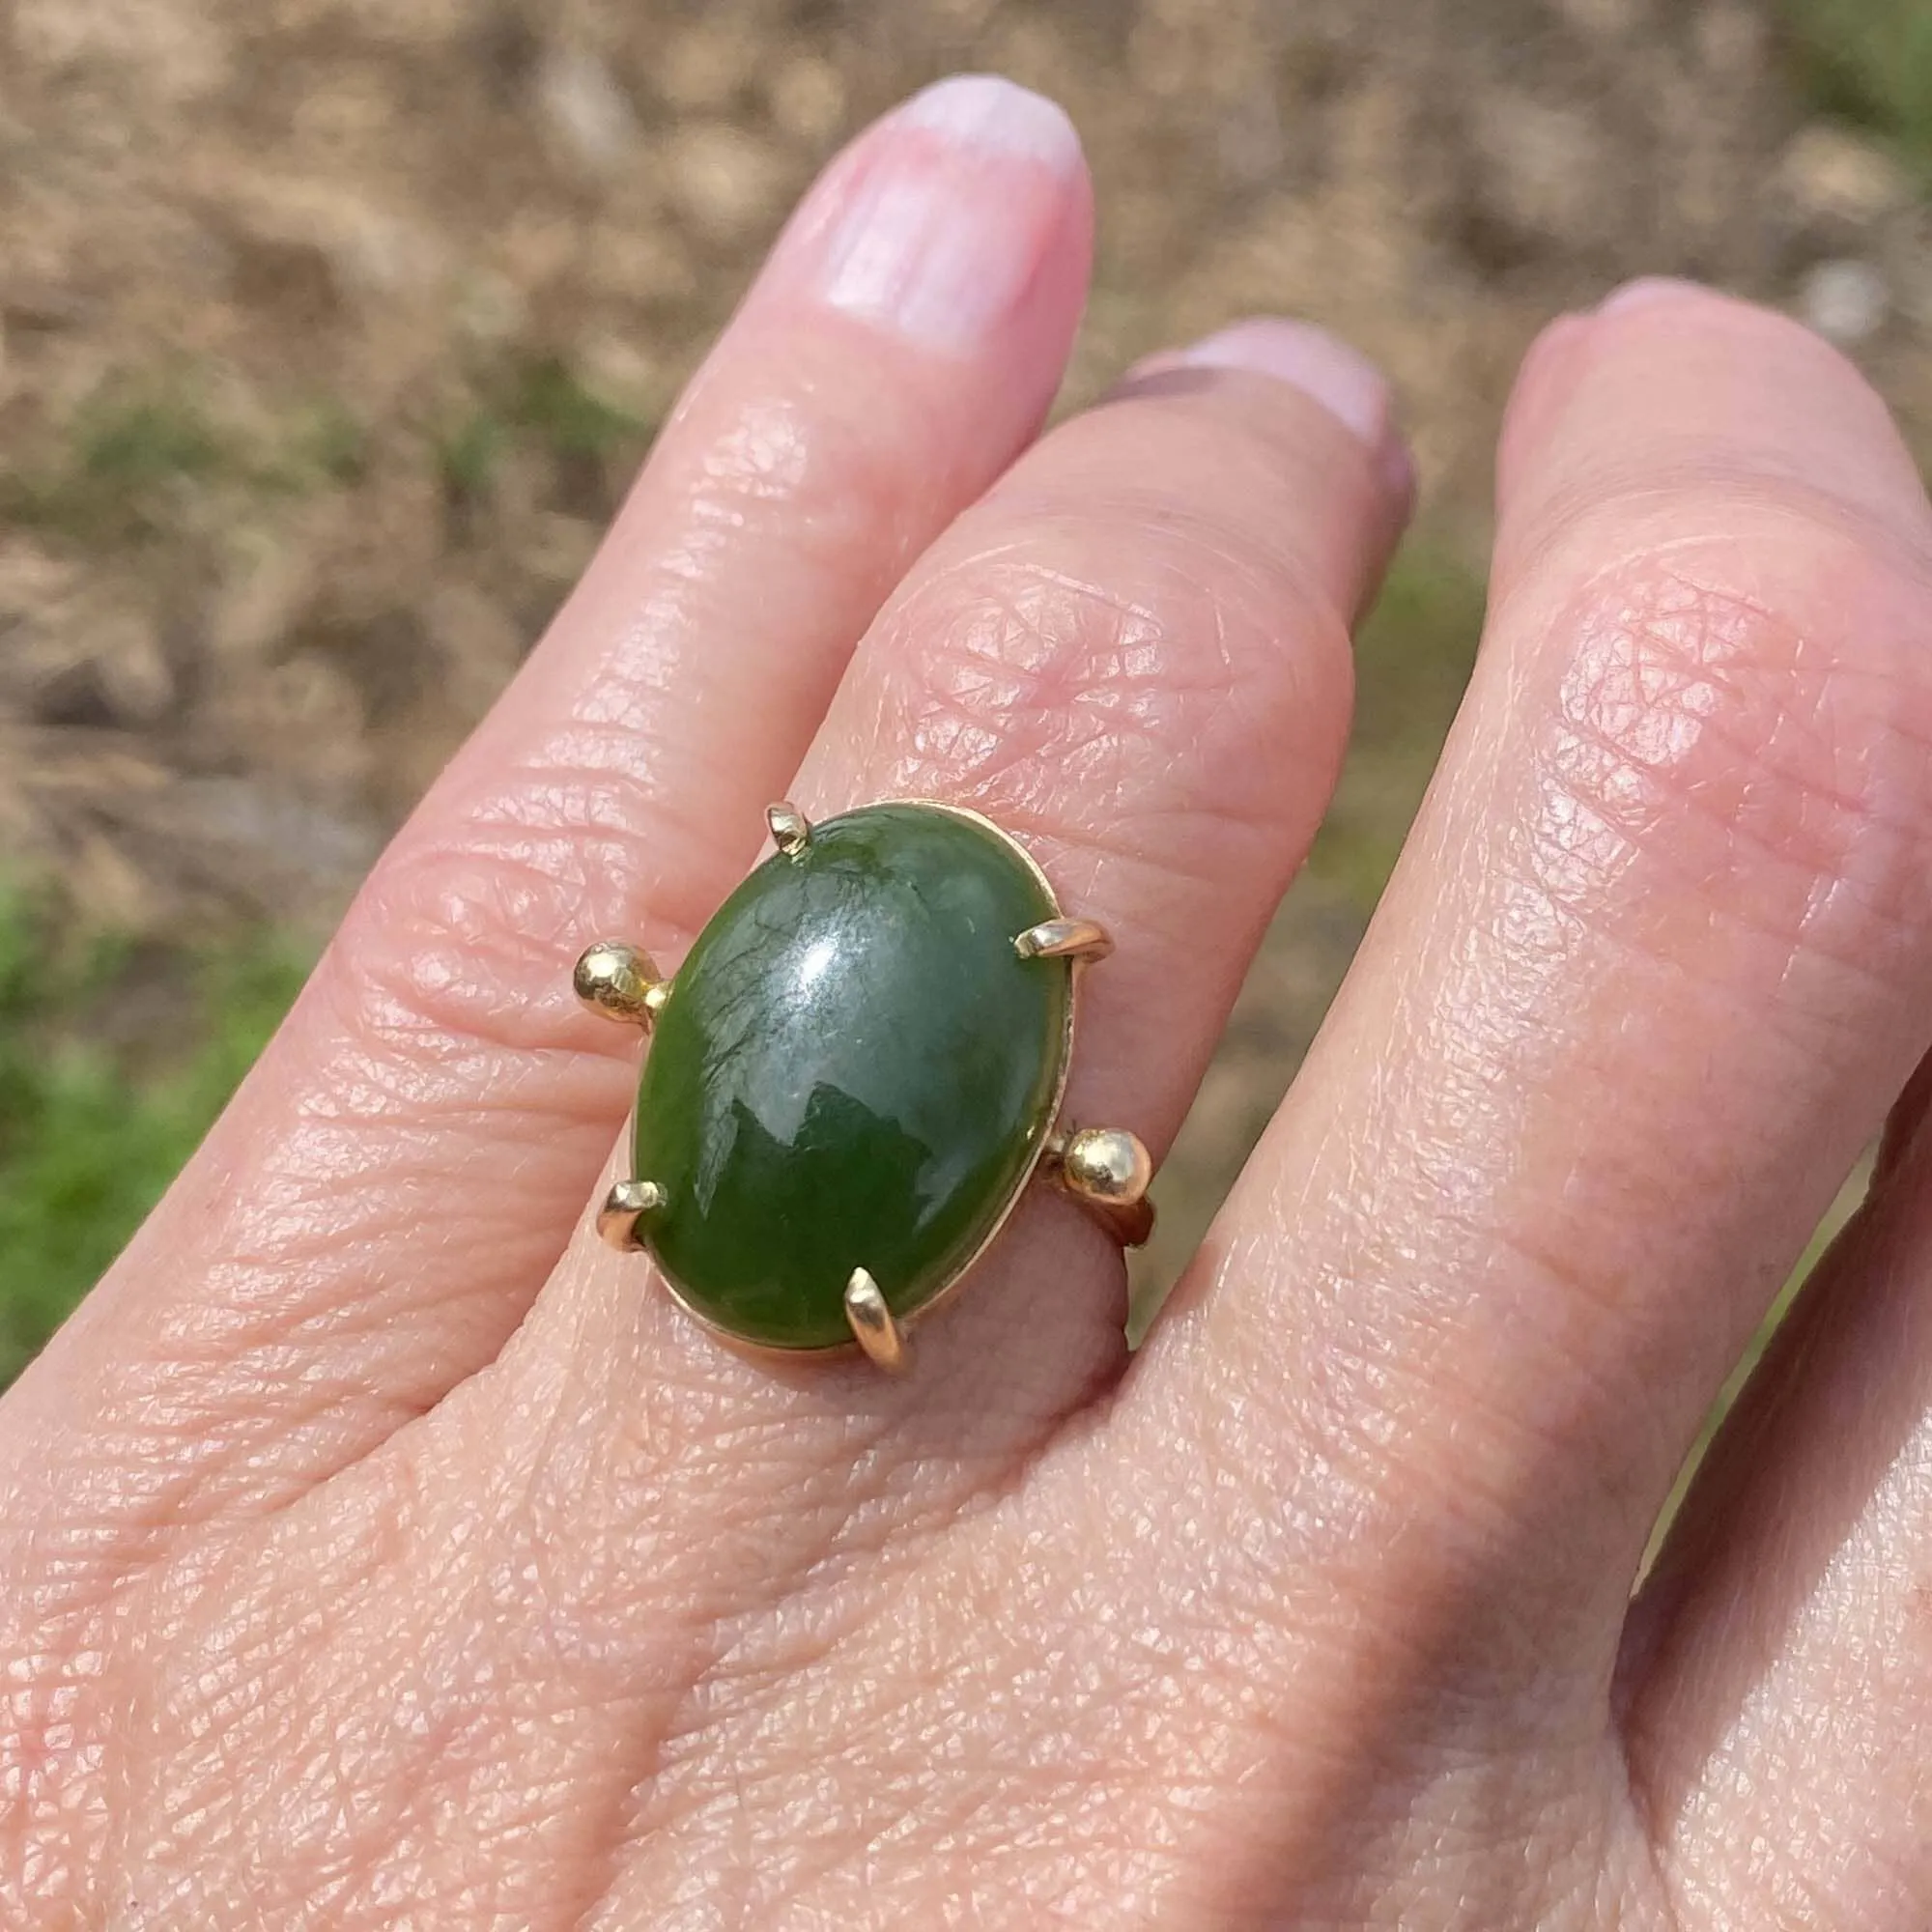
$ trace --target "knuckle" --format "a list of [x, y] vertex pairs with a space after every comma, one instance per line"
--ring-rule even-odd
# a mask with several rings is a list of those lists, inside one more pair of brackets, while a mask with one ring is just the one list
[[358, 897], [324, 963], [324, 983], [355, 1034], [413, 1058], [439, 1055], [464, 1042], [537, 1047], [554, 1043], [569, 1010], [550, 983], [562, 980], [570, 934], [589, 930], [588, 894], [567, 840], [555, 839], [552, 867], [532, 848], [514, 856], [465, 842], [415, 848], [385, 863]]
[[1083, 820], [1119, 823], [1186, 810], [1192, 816], [1260, 821], [1280, 811], [1283, 781], [1298, 783], [1337, 763], [1348, 712], [1350, 665], [1346, 623], [1307, 570], [1225, 521], [1185, 514], [1165, 499], [1156, 506], [1088, 500], [1079, 510], [1037, 511], [957, 552], [895, 613], [879, 725], [899, 758], [895, 781], [1065, 829], [1074, 795]]
[[902, 563], [920, 531], [929, 527], [935, 500], [948, 479], [918, 472], [906, 454], [922, 438], [880, 434], [875, 396], [836, 367], [817, 372], [810, 366], [810, 344], [796, 345], [783, 388], [755, 390], [741, 400], [716, 436], [703, 442], [698, 474], [682, 480], [694, 529], [695, 565], [708, 562], [706, 531], [738, 554], [763, 541], [778, 547], [804, 566], [847, 572], [855, 559], [882, 554]]
[[674, 824], [668, 801], [649, 799], [624, 776], [613, 746], [589, 754], [579, 741], [571, 749], [496, 774], [482, 794], [439, 806], [384, 859], [357, 896], [323, 964], [324, 988], [354, 1034], [418, 1060], [469, 1044], [545, 1050], [597, 1043], [621, 1048], [620, 1029], [586, 1028], [571, 989], [571, 963], [592, 940], [634, 933], [648, 907], [647, 946], [675, 944], [701, 921], [694, 881], [723, 862], [717, 827]]
[[1818, 504], [1790, 497], [1743, 504], [1714, 532], [1709, 513], [1662, 510], [1636, 543], [1610, 548], [1615, 561], [1585, 575], [1578, 557], [1605, 554], [1603, 529], [1582, 522], [1518, 588], [1555, 637], [1533, 764], [1543, 796], [1535, 847], [1544, 883], [1557, 895], [1600, 902], [1606, 879], [1644, 859], [1787, 945], [1834, 952], [1865, 969], [1932, 933], [1932, 590], [1914, 562]]

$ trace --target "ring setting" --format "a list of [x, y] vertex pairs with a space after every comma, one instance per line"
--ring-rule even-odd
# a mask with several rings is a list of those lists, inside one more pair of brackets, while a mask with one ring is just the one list
[[789, 1356], [860, 1350], [888, 1371], [907, 1365], [909, 1325], [947, 1297], [989, 1246], [1035, 1176], [1085, 1206], [1128, 1246], [1151, 1234], [1151, 1160], [1139, 1138], [1121, 1128], [1073, 1127], [1063, 1120], [1080, 973], [1113, 949], [1103, 925], [1065, 914], [1050, 882], [1026, 848], [980, 813], [927, 801], [895, 799], [811, 824], [789, 803], [766, 813], [776, 850], [729, 896], [700, 933], [673, 981], [633, 946], [601, 940], [577, 961], [575, 990], [595, 1012], [649, 1033], [633, 1128], [633, 1178], [611, 1187], [597, 1221], [612, 1247], [649, 1251], [680, 1305], [729, 1343]]

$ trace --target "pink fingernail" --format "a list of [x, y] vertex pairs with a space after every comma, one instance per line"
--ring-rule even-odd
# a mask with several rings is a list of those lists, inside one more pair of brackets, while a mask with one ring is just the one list
[[821, 190], [833, 203], [799, 240], [814, 250], [817, 293], [831, 306], [892, 330], [913, 342], [957, 352], [975, 347], [1014, 309], [1035, 275], [1063, 217], [1065, 188], [1083, 167], [1079, 138], [1063, 109], [1037, 95], [995, 75], [965, 75], [943, 81], [917, 96], [886, 120]]
[[1631, 281], [1615, 291], [1598, 305], [1597, 313], [1601, 316], [1616, 315], [1643, 308], [1708, 298], [1710, 291], [1701, 285], [1688, 279], [1664, 276], [1647, 276]]
[[1380, 446], [1390, 427], [1391, 400], [1387, 381], [1369, 358], [1336, 336], [1312, 324], [1283, 318], [1255, 318], [1231, 326], [1178, 352], [1156, 357], [1142, 366], [1143, 371], [1180, 366], [1243, 370], [1289, 383], [1324, 408], [1368, 445]]

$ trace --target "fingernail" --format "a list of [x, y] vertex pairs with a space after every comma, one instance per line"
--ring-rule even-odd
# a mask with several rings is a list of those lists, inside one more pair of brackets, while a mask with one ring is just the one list
[[1323, 408], [1371, 447], [1380, 446], [1390, 427], [1391, 402], [1387, 382], [1375, 364], [1353, 347], [1313, 324], [1279, 318], [1256, 318], [1233, 325], [1179, 351], [1160, 355], [1141, 365], [1141, 374], [1176, 367], [1218, 368], [1250, 372], [1291, 384]]
[[1707, 298], [1710, 292], [1700, 284], [1682, 278], [1662, 276], [1649, 276], [1633, 280], [1615, 291], [1598, 305], [1598, 316], [1616, 315], [1642, 308]]
[[1082, 166], [1079, 138], [1063, 109], [1042, 97], [997, 76], [964, 74], [927, 88], [888, 118], [856, 156], [851, 173], [825, 185], [838, 200], [816, 235], [818, 291], [827, 304], [920, 343], [956, 351], [974, 347], [1012, 310], [1032, 280], [1062, 218], [1065, 187]]

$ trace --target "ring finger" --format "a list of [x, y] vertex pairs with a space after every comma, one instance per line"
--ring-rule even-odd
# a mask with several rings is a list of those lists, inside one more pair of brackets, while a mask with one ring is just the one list
[[[880, 797], [921, 796], [981, 810], [1028, 843], [1068, 907], [1108, 926], [1117, 950], [1087, 980], [1066, 1117], [1135, 1127], [1157, 1157], [1179, 1125], [1252, 952], [1324, 810], [1346, 739], [1351, 679], [1347, 631], [1407, 505], [1381, 380], [1349, 349], [1301, 325], [1255, 323], [1140, 370], [1114, 399], [1049, 437], [923, 558], [863, 644], [792, 790], [810, 818]], [[784, 1415], [788, 1478], [751, 1471], [759, 1492], [796, 1498], [798, 1482], [847, 1482], [862, 1432], [887, 1464], [921, 1463], [941, 1496], [984, 1480], [1029, 1450], [1122, 1360], [1122, 1270], [1117, 1242], [1064, 1203], [1037, 1193], [954, 1305], [921, 1328], [918, 1373], [895, 1383], [858, 1362], [784, 1373], [724, 1350], [661, 1294], [640, 1293], [639, 1265], [580, 1241], [506, 1361], [516, 1376], [569, 1374], [588, 1425], [636, 1445], [641, 1417], [654, 1467], [697, 1455], [715, 1495], [711, 1416]]]

